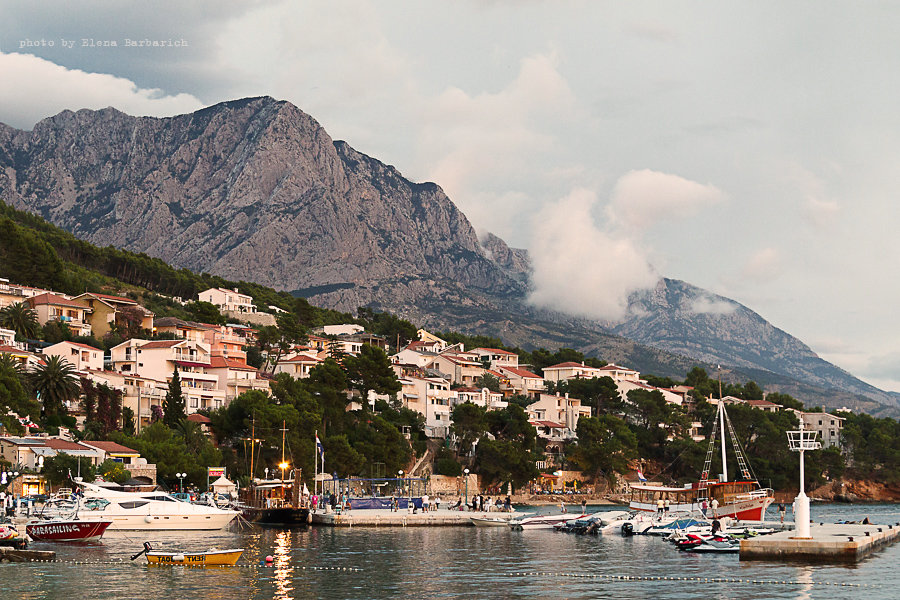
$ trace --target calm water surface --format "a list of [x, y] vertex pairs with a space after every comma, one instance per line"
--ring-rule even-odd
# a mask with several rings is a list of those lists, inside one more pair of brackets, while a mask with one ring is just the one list
[[[125, 560], [126, 564], [0, 564], [0, 600], [151, 598], [243, 599], [344, 598], [664, 598], [673, 600], [703, 598], [860, 598], [876, 600], [900, 598], [900, 544], [885, 549], [854, 566], [801, 566], [739, 561], [736, 555], [705, 556], [683, 553], [658, 538], [568, 535], [545, 530], [520, 532], [497, 528], [313, 528], [288, 531], [247, 527], [211, 533], [152, 533], [153, 546], [170, 549], [199, 550], [210, 548], [245, 547], [242, 563], [261, 565], [266, 554], [276, 557], [275, 568], [251, 567], [213, 569], [147, 566], [144, 557], [133, 563], [128, 560], [148, 537], [135, 533], [106, 533], [101, 544], [86, 546], [34, 543], [33, 549], [54, 549], [62, 560], [107, 561]], [[899, 505], [812, 505], [812, 518], [816, 521], [869, 518], [876, 523], [900, 523]], [[523, 571], [544, 573], [689, 577], [802, 582], [798, 584], [700, 582], [696, 581], [622, 581], [550, 575], [519, 575]], [[821, 582], [865, 584], [864, 588], [823, 586]], [[311, 567], [349, 567], [360, 572], [315, 570]], [[775, 520], [778, 514], [770, 509], [769, 518]], [[537, 511], [555, 512], [550, 506]]]

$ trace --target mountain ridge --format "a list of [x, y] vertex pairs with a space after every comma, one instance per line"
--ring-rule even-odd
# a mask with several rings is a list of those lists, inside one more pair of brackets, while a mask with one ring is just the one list
[[872, 411], [896, 409], [897, 397], [872, 387], [816, 356], [807, 346], [740, 304], [677, 280], [661, 279], [656, 288], [632, 294], [627, 318], [610, 325], [537, 308], [527, 303], [529, 264], [527, 251], [512, 248], [492, 233], [479, 238], [470, 222], [436, 183], [411, 183], [395, 168], [353, 149], [347, 142], [332, 139], [316, 120], [290, 103], [259, 96], [222, 103], [191, 113], [168, 118], [132, 117], [115, 109], [66, 111], [37, 123], [31, 132], [0, 126], [0, 197], [8, 204], [40, 215], [93, 243], [109, 244], [161, 258], [170, 264], [235, 280], [246, 279], [281, 290], [298, 290], [317, 304], [351, 313], [361, 306], [379, 307], [429, 327], [495, 335], [522, 347], [565, 346], [668, 376], [688, 364], [726, 364], [744, 372], [771, 373], [771, 381], [790, 387], [782, 378], [813, 387], [806, 397], [825, 396], [829, 407], [841, 399]]

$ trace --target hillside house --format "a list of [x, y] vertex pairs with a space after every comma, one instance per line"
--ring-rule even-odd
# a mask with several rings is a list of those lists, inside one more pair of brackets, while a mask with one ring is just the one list
[[506, 381], [501, 380], [501, 389], [506, 396], [517, 395], [522, 395], [531, 398], [537, 398], [540, 394], [546, 390], [545, 380], [540, 376], [525, 369], [517, 367], [501, 367], [497, 369], [504, 377]]
[[92, 332], [89, 320], [91, 309], [81, 304], [54, 293], [46, 292], [27, 299], [26, 304], [36, 312], [39, 324], [44, 325], [51, 321], [58, 321], [66, 324], [74, 336], [90, 336]]
[[517, 354], [504, 350], [489, 348], [475, 348], [469, 352], [478, 356], [488, 369], [496, 370], [501, 367], [505, 367], [518, 368], [519, 364], [519, 358]]
[[68, 362], [79, 372], [84, 372], [89, 369], [102, 370], [104, 366], [104, 352], [92, 346], [74, 342], [64, 341], [47, 347], [43, 349], [42, 353], [46, 356], [58, 356]]
[[90, 309], [88, 320], [95, 337], [99, 338], [110, 332], [114, 324], [122, 324], [125, 319], [131, 318], [140, 319], [139, 328], [152, 331], [154, 324], [153, 320], [154, 314], [142, 306], [136, 301], [125, 297], [94, 293], [85, 293], [75, 297], [71, 300]]
[[257, 308], [254, 304], [251, 296], [238, 292], [237, 288], [232, 290], [221, 288], [211, 288], [198, 294], [198, 300], [214, 304], [221, 312], [253, 314], [257, 312]]

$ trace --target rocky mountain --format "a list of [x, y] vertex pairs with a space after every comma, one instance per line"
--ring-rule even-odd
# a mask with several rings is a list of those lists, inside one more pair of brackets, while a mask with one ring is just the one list
[[735, 378], [751, 376], [770, 389], [793, 390], [796, 396], [813, 404], [858, 406], [874, 412], [898, 405], [893, 397], [867, 385], [817, 357], [808, 347], [741, 305], [678, 281], [662, 280], [656, 289], [634, 295], [629, 318], [618, 324], [603, 324], [534, 308], [525, 302], [528, 286], [528, 254], [489, 234], [480, 241], [470, 223], [436, 184], [409, 182], [398, 170], [335, 140], [311, 117], [289, 103], [263, 97], [228, 102], [172, 118], [137, 118], [112, 109], [67, 111], [39, 122], [31, 132], [0, 125], [0, 199], [17, 208], [31, 211], [95, 244], [116, 246], [157, 256], [176, 266], [293, 291], [320, 305], [347, 311], [366, 305], [391, 311], [429, 327], [498, 336], [507, 343], [527, 347], [571, 347], [656, 374], [680, 377], [696, 363], [727, 365]]

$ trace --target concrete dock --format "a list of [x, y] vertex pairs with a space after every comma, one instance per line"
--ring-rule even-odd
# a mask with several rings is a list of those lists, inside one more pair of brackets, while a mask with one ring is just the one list
[[517, 512], [476, 512], [442, 509], [425, 513], [421, 512], [411, 513], [406, 510], [396, 511], [377, 509], [362, 509], [338, 513], [330, 513], [320, 512], [311, 514], [312, 524], [337, 527], [403, 527], [426, 526], [472, 526], [471, 517], [482, 518], [497, 518], [509, 520], [521, 517], [525, 513]]
[[867, 525], [855, 524], [812, 524], [810, 528], [810, 537], [805, 539], [796, 539], [794, 531], [784, 531], [740, 541], [740, 560], [758, 560], [820, 562], [857, 562], [877, 550], [895, 542], [900, 538], [900, 526], [872, 524]]

